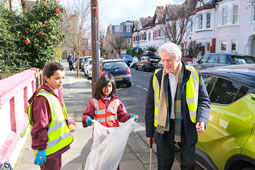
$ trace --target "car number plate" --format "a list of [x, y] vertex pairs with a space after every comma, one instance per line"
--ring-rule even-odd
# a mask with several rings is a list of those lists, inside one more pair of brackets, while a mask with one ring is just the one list
[[115, 78], [116, 81], [123, 80], [123, 78]]

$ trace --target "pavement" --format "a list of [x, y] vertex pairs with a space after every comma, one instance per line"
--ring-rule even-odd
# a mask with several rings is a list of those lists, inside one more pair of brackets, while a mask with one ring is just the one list
[[[92, 94], [91, 85], [91, 81], [84, 77], [83, 72], [80, 73], [78, 78], [76, 70], [71, 72], [68, 68], [67, 62], [63, 62], [65, 70], [65, 81], [63, 87], [63, 95], [69, 116], [69, 120], [72, 120], [76, 122], [77, 127], [76, 131], [72, 133], [74, 140], [71, 145], [71, 149], [66, 152], [62, 155], [62, 170], [83, 170], [85, 166], [87, 156], [90, 152], [92, 141], [92, 127], [84, 128], [82, 127], [81, 116], [88, 103], [91, 98]], [[130, 134], [126, 147], [125, 151], [120, 162], [120, 170], [145, 170], [149, 169], [150, 161], [150, 152], [149, 147], [146, 141], [144, 123], [138, 122], [135, 130]], [[40, 170], [39, 166], [33, 164], [35, 157], [33, 150], [31, 148], [31, 139], [30, 132], [27, 132], [26, 142], [19, 155], [13, 170]], [[152, 169], [155, 170], [157, 169], [157, 161], [155, 151], [155, 146], [153, 146], [152, 155]], [[175, 163], [173, 169], [179, 169]]]

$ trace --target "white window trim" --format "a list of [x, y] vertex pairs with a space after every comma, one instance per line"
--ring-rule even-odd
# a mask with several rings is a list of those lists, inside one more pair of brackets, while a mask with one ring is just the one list
[[[220, 48], [220, 52], [227, 52], [228, 48], [228, 45], [227, 40], [221, 40], [219, 41], [220, 43], [219, 42], [220, 47], [219, 50]], [[222, 50], [222, 48], [221, 47], [223, 46], [221, 46], [224, 41], [225, 43], [226, 41], [226, 50]]]
[[255, 5], [254, 5], [252, 6], [251, 7], [251, 23], [255, 23]]
[[[206, 12], [205, 17], [205, 28], [208, 29], [212, 28], [212, 13], [210, 12]], [[210, 27], [207, 27], [207, 15], [210, 14]]]
[[[231, 40], [231, 45], [230, 43], [231, 47], [230, 51], [231, 49], [231, 53], [234, 53], [238, 51], [238, 41], [236, 40]], [[232, 49], [232, 44], [235, 43], [236, 45], [236, 50], [234, 52]]]
[[131, 28], [128, 24], [128, 26], [126, 26], [126, 32], [131, 32]]
[[[232, 5], [231, 18], [231, 24], [234, 25], [239, 25], [240, 11], [240, 5], [235, 3], [233, 4]], [[237, 5], [238, 7], [237, 12], [238, 10], [237, 15], [237, 22], [235, 23], [233, 23], [234, 15], [234, 6]]]
[[[201, 13], [197, 15], [196, 20], [197, 21], [196, 28], [197, 31], [200, 30], [204, 29], [203, 28], [203, 14]], [[201, 21], [201, 28], [199, 28], [200, 24]], [[201, 17], [202, 15], [202, 19]], [[201, 20], [200, 21], [200, 19], [201, 19]]]
[[[221, 26], [225, 26], [228, 25], [229, 21], [228, 23], [229, 18], [228, 20], [229, 16], [228, 11], [228, 6], [223, 6], [220, 11], [220, 24]], [[223, 23], [223, 12], [224, 8], [226, 12], [226, 23]]]

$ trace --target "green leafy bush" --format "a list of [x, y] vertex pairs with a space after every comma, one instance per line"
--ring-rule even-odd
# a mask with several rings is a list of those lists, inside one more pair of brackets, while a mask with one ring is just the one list
[[0, 69], [0, 73], [18, 72], [30, 67], [43, 68], [46, 63], [54, 59], [55, 51], [56, 46], [63, 40], [64, 36], [62, 32], [61, 25], [62, 21], [61, 20], [64, 8], [55, 0], [37, 0], [35, 6], [30, 10], [25, 11], [22, 15], [18, 15], [14, 12], [5, 8], [4, 6], [0, 4]]
[[44, 64], [54, 59], [53, 58], [55, 53], [55, 47], [63, 40], [64, 36], [61, 30], [61, 20], [63, 11], [63, 7], [55, 0], [43, 0], [41, 1], [37, 1], [35, 6], [30, 10], [24, 13], [24, 20], [21, 31], [20, 42], [20, 46], [23, 46], [25, 54], [24, 55], [29, 63], [34, 67], [43, 68]]

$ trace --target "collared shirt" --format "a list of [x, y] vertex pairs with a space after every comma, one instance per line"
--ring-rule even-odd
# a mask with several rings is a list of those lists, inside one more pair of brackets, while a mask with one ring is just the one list
[[170, 73], [169, 74], [169, 85], [171, 92], [171, 100], [172, 98], [171, 103], [172, 101], [171, 105], [172, 105], [170, 112], [170, 119], [175, 119], [174, 109], [174, 105], [176, 90], [176, 76], [174, 74]]
[[45, 85], [46, 85], [59, 97], [58, 92], [57, 88], [56, 90], [52, 88], [49, 84], [45, 83]]

